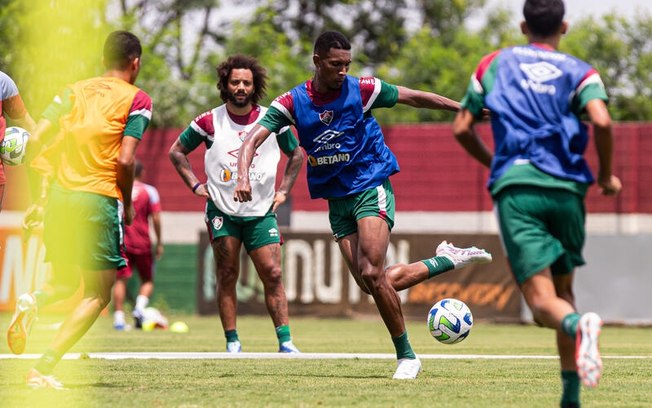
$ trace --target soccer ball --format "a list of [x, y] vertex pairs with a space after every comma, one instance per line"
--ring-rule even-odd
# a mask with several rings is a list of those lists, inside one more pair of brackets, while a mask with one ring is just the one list
[[432, 336], [441, 343], [448, 344], [454, 344], [462, 341], [469, 335], [473, 324], [473, 317], [471, 311], [465, 303], [457, 299], [451, 298], [447, 298], [439, 301], [433, 305], [428, 314], [427, 320], [428, 328]]
[[18, 127], [8, 127], [6, 129], [4, 138], [0, 146], [0, 158], [5, 165], [15, 166], [23, 164], [26, 150], [27, 142], [30, 135], [25, 129]]

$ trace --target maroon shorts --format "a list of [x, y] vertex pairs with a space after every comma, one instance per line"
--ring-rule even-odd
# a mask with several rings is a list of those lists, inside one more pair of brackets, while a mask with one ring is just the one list
[[136, 254], [127, 252], [122, 254], [127, 261], [127, 266], [118, 270], [117, 273], [117, 279], [128, 279], [132, 277], [134, 266], [137, 270], [142, 282], [149, 282], [153, 280], [154, 270], [153, 254], [151, 253]]

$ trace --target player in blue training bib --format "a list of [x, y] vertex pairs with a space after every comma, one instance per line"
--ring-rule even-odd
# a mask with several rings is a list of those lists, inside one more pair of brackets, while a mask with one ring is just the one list
[[321, 34], [315, 43], [313, 59], [315, 70], [314, 77], [275, 99], [265, 116], [249, 133], [238, 153], [238, 181], [233, 198], [240, 203], [252, 200], [250, 181], [245, 175], [258, 148], [271, 133], [289, 125], [296, 127], [300, 144], [307, 152], [307, 176], [311, 198], [326, 198], [329, 203], [329, 217], [331, 228], [352, 275], [361, 289], [372, 296], [392, 338], [396, 350], [398, 366], [393, 379], [415, 379], [421, 369], [421, 364], [409, 342], [397, 292], [444, 272], [475, 262], [490, 262], [491, 255], [478, 248], [457, 248], [444, 241], [436, 248], [436, 256], [409, 265], [398, 264], [385, 269], [385, 258], [394, 221], [394, 197], [389, 177], [399, 171], [398, 161], [386, 145], [379, 125], [371, 113], [373, 108], [392, 107], [398, 103], [415, 107], [457, 111], [460, 104], [437, 94], [391, 85], [373, 77], [357, 78], [348, 75], [351, 58], [351, 44], [341, 33], [331, 31]]
[[[488, 185], [494, 202], [502, 239], [512, 272], [537, 323], [556, 330], [563, 387], [561, 407], [579, 407], [580, 381], [590, 388], [596, 386], [601, 376], [602, 364], [598, 347], [598, 336], [602, 322], [596, 313], [577, 314], [573, 291], [573, 275], [575, 267], [585, 264], [582, 253], [585, 237], [585, 218], [584, 197], [589, 186], [594, 180], [584, 156], [588, 140], [587, 130], [580, 118], [585, 112], [593, 125], [600, 164], [598, 183], [604, 195], [615, 195], [621, 188], [620, 180], [612, 174], [611, 164], [612, 150], [611, 119], [606, 107], [607, 96], [597, 71], [585, 62], [556, 50], [569, 25], [563, 20], [565, 9], [563, 0], [526, 0], [523, 11], [525, 20], [520, 27], [528, 39], [528, 45], [506, 48], [492, 53], [483, 58], [474, 73], [454, 124], [455, 136], [465, 149], [482, 164], [491, 169]], [[474, 122], [481, 117], [483, 108], [490, 109], [495, 151], [491, 152], [474, 131]]]

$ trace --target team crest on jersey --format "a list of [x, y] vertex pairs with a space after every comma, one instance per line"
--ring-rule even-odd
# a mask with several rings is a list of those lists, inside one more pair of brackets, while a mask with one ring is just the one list
[[246, 137], [247, 133], [246, 131], [239, 131], [238, 134], [238, 138], [242, 141], [244, 141], [245, 137]]
[[334, 115], [334, 111], [330, 110], [327, 110], [319, 114], [320, 121], [326, 125], [328, 126], [332, 122]]
[[223, 224], [223, 217], [217, 216], [212, 218], [212, 224], [215, 229], [215, 230], [219, 230], [222, 228]]

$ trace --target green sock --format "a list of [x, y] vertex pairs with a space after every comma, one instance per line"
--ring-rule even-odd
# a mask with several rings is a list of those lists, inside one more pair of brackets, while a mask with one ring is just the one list
[[37, 363], [34, 368], [40, 373], [44, 375], [50, 375], [61, 358], [63, 354], [49, 348], [42, 356]]
[[401, 359], [406, 358], [411, 359], [415, 359], [416, 357], [409, 342], [407, 332], [404, 333], [397, 337], [392, 337], [393, 342], [396, 350], [397, 355], [397, 359]]
[[454, 269], [454, 265], [452, 261], [448, 258], [443, 256], [437, 256], [421, 261], [427, 266], [429, 274], [427, 278], [431, 278], [442, 273], [449, 271]]
[[562, 331], [566, 334], [572, 338], [576, 338], [577, 327], [581, 316], [578, 312], [574, 312], [568, 314], [562, 319], [561, 326]]
[[237, 330], [233, 329], [235, 330], [228, 330], [223, 333], [225, 333], [226, 341], [228, 342], [232, 342], [239, 341], [239, 336], [238, 338]]
[[578, 375], [576, 371], [571, 371], [561, 370], [562, 385], [563, 387], [561, 403], [560, 404], [561, 408], [579, 408], [580, 406], [579, 398], [580, 394], [580, 383]]
[[275, 328], [276, 334], [280, 345], [281, 344], [285, 342], [290, 341], [291, 341], [290, 329], [288, 325], [282, 325]]

